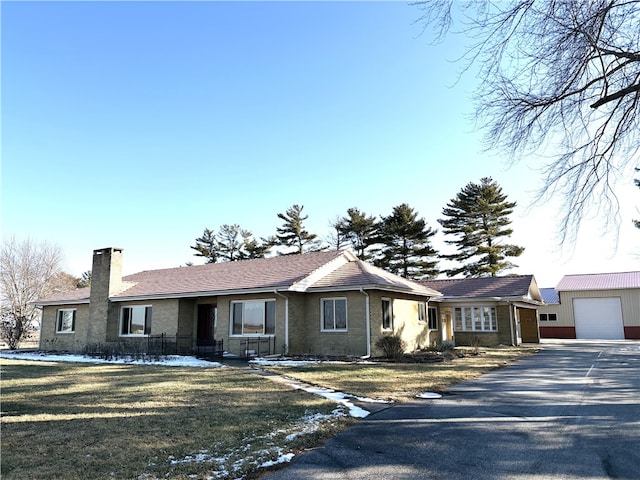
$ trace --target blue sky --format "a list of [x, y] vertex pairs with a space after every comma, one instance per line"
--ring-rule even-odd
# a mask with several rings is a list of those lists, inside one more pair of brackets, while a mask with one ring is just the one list
[[[329, 234], [329, 223], [352, 206], [374, 215], [389, 215], [394, 206], [407, 202], [434, 228], [446, 202], [469, 182], [491, 175], [519, 205], [513, 216], [514, 242], [527, 248], [513, 273], [534, 273], [542, 286], [552, 286], [565, 274], [639, 269], [638, 231], [630, 226], [630, 218], [638, 218], [638, 199], [629, 177], [619, 189], [624, 211], [617, 251], [611, 232], [602, 232], [598, 222], [586, 223], [577, 243], [559, 248], [555, 234], [558, 205], [553, 201], [526, 209], [540, 182], [534, 159], [524, 159], [510, 169], [500, 152], [482, 152], [481, 135], [470, 120], [475, 76], [471, 70], [458, 81], [459, 64], [453, 62], [463, 52], [464, 39], [452, 38], [435, 47], [415, 22], [420, 11], [403, 2], [2, 2], [2, 236], [29, 237], [58, 244], [66, 257], [65, 269], [76, 275], [90, 268], [92, 249], [112, 246], [125, 248], [125, 273], [199, 262], [189, 247], [204, 229], [237, 223], [259, 237], [272, 235], [281, 222], [276, 215], [295, 203], [304, 205], [309, 230], [323, 237]], [[435, 240], [436, 247], [445, 250], [441, 234]]]

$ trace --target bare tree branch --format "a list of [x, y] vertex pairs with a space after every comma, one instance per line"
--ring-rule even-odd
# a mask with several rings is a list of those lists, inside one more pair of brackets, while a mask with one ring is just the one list
[[577, 232], [582, 217], [596, 210], [607, 220], [618, 217], [618, 201], [614, 191], [618, 177], [628, 178], [627, 170], [639, 164], [640, 133], [640, 0], [595, 0], [588, 2], [573, 0], [519, 0], [508, 2], [475, 1], [463, 2], [428, 0], [414, 3], [422, 10], [421, 21], [433, 28], [436, 38], [441, 40], [456, 25], [463, 25], [461, 33], [471, 42], [463, 59], [466, 72], [473, 63], [479, 70], [479, 83], [476, 93], [476, 120], [486, 131], [486, 148], [504, 150], [514, 162], [526, 157], [540, 158], [543, 181], [537, 199], [558, 193], [564, 200], [561, 241]]

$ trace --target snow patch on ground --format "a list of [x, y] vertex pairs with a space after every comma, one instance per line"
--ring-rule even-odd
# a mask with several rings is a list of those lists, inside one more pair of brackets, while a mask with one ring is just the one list
[[426, 399], [437, 399], [442, 397], [442, 395], [438, 393], [432, 392], [424, 392], [416, 395], [417, 398]]
[[182, 367], [223, 367], [221, 363], [206, 361], [190, 356], [178, 356], [172, 355], [166, 356], [162, 356], [157, 359], [153, 356], [143, 359], [134, 359], [130, 356], [125, 356], [118, 358], [109, 360], [85, 355], [67, 354], [51, 354], [36, 352], [0, 352], [0, 358], [23, 360], [55, 362], [67, 362], [80, 363], [103, 364], [158, 365]]
[[334, 390], [317, 387], [305, 384], [293, 383], [289, 383], [288, 385], [294, 388], [317, 395], [335, 402], [344, 406], [348, 409], [350, 416], [358, 418], [364, 418], [368, 416], [370, 412], [353, 404], [349, 399], [355, 397]]
[[[244, 478], [243, 471], [272, 467], [280, 464], [289, 462], [294, 458], [295, 454], [291, 452], [284, 453], [287, 445], [300, 436], [312, 433], [319, 429], [322, 422], [331, 420], [345, 415], [341, 408], [335, 410], [330, 414], [308, 414], [303, 416], [291, 430], [280, 430], [262, 436], [248, 437], [243, 440], [243, 445], [222, 456], [215, 456], [205, 449], [178, 459], [173, 456], [168, 457], [170, 465], [175, 466], [183, 464], [207, 463], [212, 465], [211, 475], [206, 480], [213, 480], [225, 477], [233, 476], [238, 479]], [[259, 441], [266, 443], [266, 448], [249, 453], [253, 444]]]

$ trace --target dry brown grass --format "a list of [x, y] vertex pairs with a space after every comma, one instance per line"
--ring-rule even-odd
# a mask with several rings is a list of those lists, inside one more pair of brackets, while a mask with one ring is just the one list
[[364, 397], [397, 401], [404, 401], [414, 398], [416, 394], [427, 391], [440, 392], [454, 384], [477, 377], [492, 370], [499, 368], [536, 351], [534, 347], [502, 347], [489, 349], [481, 349], [475, 356], [472, 349], [463, 350], [464, 357], [437, 363], [360, 363], [346, 364], [326, 363], [295, 367], [268, 366], [264, 369], [306, 382]]
[[[2, 379], [2, 454], [0, 467], [3, 479], [84, 479], [203, 479], [227, 469], [230, 478], [238, 478], [254, 469], [257, 464], [276, 457], [281, 446], [286, 451], [296, 451], [313, 446], [351, 424], [353, 419], [342, 418], [325, 421], [317, 432], [286, 440], [287, 435], [300, 429], [306, 415], [333, 412], [336, 404], [237, 368], [188, 368], [145, 365], [100, 365], [36, 362], [1, 359], [0, 364]], [[481, 354], [439, 363], [323, 364], [300, 367], [267, 367], [272, 371], [310, 383], [365, 397], [404, 401], [423, 391], [440, 391], [455, 383], [472, 378], [505, 365], [536, 350], [523, 348], [483, 349]], [[202, 461], [179, 462], [202, 454]]]
[[[336, 404], [234, 368], [192, 368], [121, 365], [96, 365], [18, 361], [2, 359], [2, 447], [1, 470], [3, 479], [81, 479], [166, 478], [173, 479], [210, 477], [213, 471], [235, 471], [232, 478], [251, 470], [259, 463], [277, 457], [278, 447], [294, 450], [318, 443], [318, 438], [344, 428], [342, 421], [349, 425], [349, 420], [332, 419], [318, 432], [287, 442], [285, 436], [300, 427], [305, 415], [319, 413], [328, 414], [336, 408]], [[200, 453], [211, 461], [171, 463]]]

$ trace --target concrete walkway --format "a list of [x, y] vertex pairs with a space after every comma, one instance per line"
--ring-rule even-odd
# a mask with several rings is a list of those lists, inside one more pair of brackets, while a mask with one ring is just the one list
[[272, 480], [324, 479], [328, 480], [421, 479], [465, 480], [470, 479], [596, 479], [607, 478], [640, 479], [640, 342], [558, 342], [545, 344], [542, 351], [515, 364], [454, 387], [442, 399], [422, 400], [394, 406], [375, 413], [313, 451], [295, 457], [290, 466], [263, 477]]

